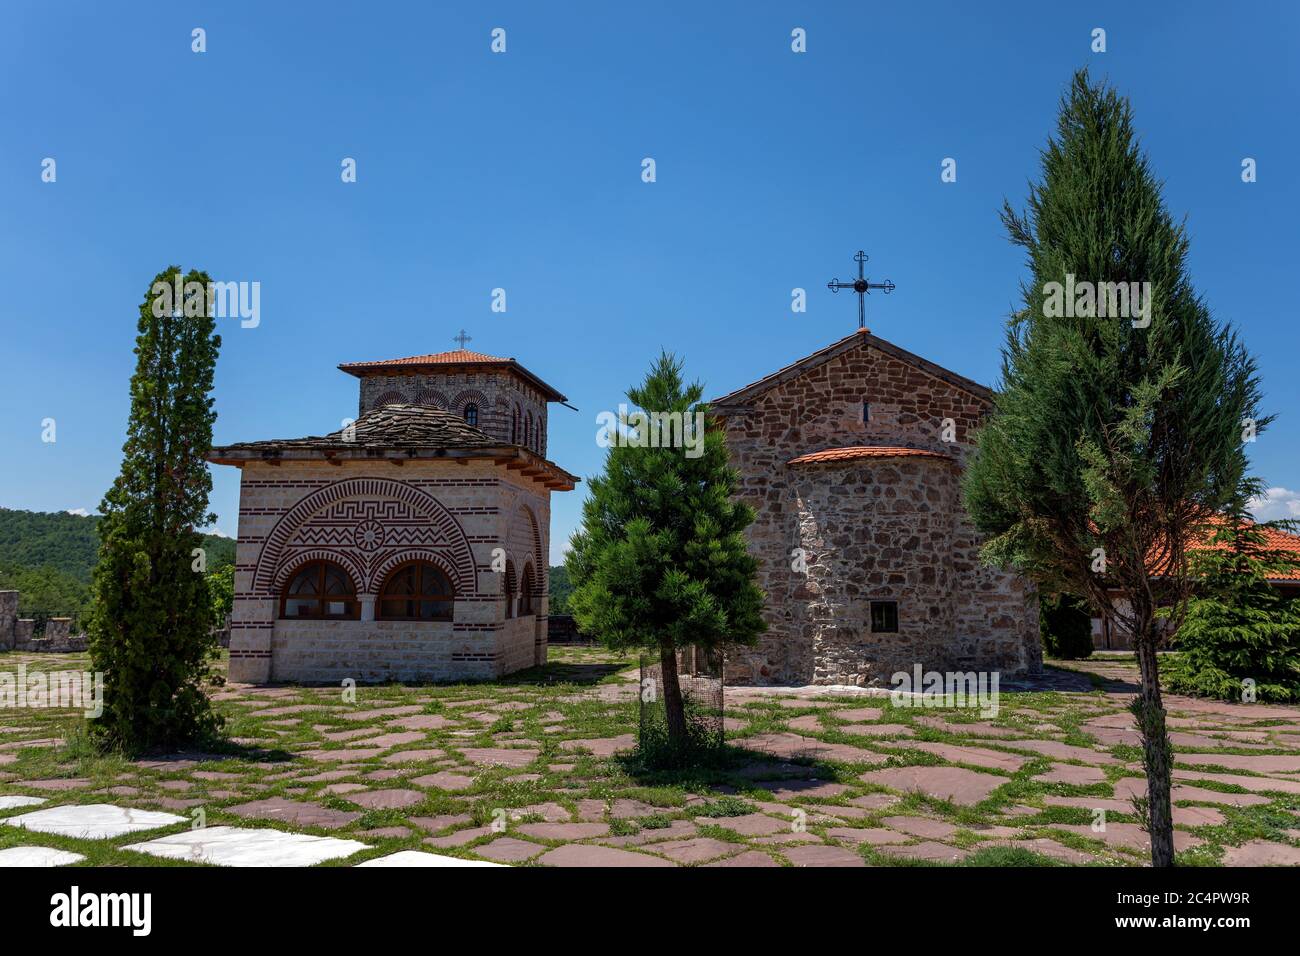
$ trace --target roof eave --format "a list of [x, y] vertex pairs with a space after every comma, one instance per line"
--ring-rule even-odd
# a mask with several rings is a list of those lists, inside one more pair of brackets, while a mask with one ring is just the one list
[[285, 462], [327, 461], [338, 464], [347, 461], [389, 461], [400, 465], [407, 461], [454, 461], [465, 463], [474, 460], [490, 460], [511, 470], [525, 471], [527, 477], [545, 478], [547, 486], [553, 490], [572, 490], [581, 479], [569, 473], [554, 463], [519, 446], [504, 445], [462, 448], [442, 448], [392, 445], [384, 446], [367, 445], [355, 447], [321, 446], [313, 447], [265, 445], [252, 446], [236, 445], [214, 447], [207, 456], [208, 462], [239, 467], [254, 463], [279, 465]]
[[754, 382], [709, 402], [710, 408], [720, 415], [742, 413], [749, 410], [753, 399], [769, 390], [829, 361], [863, 343], [867, 344], [933, 376], [982, 400], [991, 402], [996, 394], [992, 389], [918, 356], [865, 330], [858, 331]]
[[359, 379], [371, 374], [385, 374], [397, 371], [408, 372], [444, 372], [457, 369], [488, 370], [492, 369], [512, 371], [544, 393], [549, 401], [566, 402], [568, 398], [512, 358], [496, 362], [453, 362], [388, 364], [383, 362], [373, 363], [341, 363], [336, 368]]

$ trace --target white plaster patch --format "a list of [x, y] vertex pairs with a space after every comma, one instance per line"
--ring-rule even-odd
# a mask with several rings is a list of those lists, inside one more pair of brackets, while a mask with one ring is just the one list
[[1, 823], [34, 831], [81, 839], [109, 839], [136, 832], [158, 828], [184, 822], [185, 818], [168, 813], [119, 807], [107, 804], [65, 805], [32, 812], [4, 819]]
[[34, 846], [20, 846], [0, 850], [0, 868], [12, 868], [53, 867], [73, 864], [84, 859], [83, 855], [53, 848]]
[[349, 856], [370, 846], [357, 841], [290, 833], [268, 828], [245, 828], [226, 826], [218, 826], [187, 831], [136, 844], [128, 845], [126, 849], [166, 858], [234, 867], [287, 867], [310, 866], [326, 860]]
[[7, 795], [5, 796], [0, 796], [0, 810], [7, 810], [25, 806], [35, 806], [46, 802], [46, 798], [17, 795]]
[[364, 867], [461, 867], [502, 866], [502, 864], [485, 861], [468, 860], [420, 851], [404, 850], [357, 864], [357, 868]]

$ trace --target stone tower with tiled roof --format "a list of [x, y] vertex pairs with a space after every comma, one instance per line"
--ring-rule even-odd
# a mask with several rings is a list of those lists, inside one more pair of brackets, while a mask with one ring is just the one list
[[971, 434], [992, 403], [991, 390], [861, 330], [814, 354], [710, 403], [724, 425], [733, 462], [741, 477], [739, 494], [758, 515], [748, 531], [751, 550], [759, 560], [759, 582], [767, 594], [767, 630], [757, 647], [728, 654], [728, 680], [740, 683], [888, 686], [898, 671], [996, 671], [1007, 677], [1041, 669], [1036, 597], [1031, 586], [1014, 574], [984, 566], [979, 559], [980, 540], [962, 508], [960, 470], [972, 448]]
[[344, 363], [338, 368], [360, 379], [359, 415], [379, 406], [401, 403], [419, 404], [447, 410], [463, 418], [472, 417], [478, 428], [497, 439], [523, 445], [545, 456], [548, 402], [564, 402], [566, 398], [511, 358], [501, 358], [469, 350], [457, 350], [381, 361]]
[[463, 350], [387, 361], [344, 364], [340, 368], [360, 379], [360, 416], [321, 436], [253, 441], [213, 448], [210, 461], [241, 468], [240, 511], [230, 649], [230, 680], [240, 682], [292, 681], [305, 682], [490, 679], [546, 662], [547, 640], [550, 493], [573, 489], [577, 479], [546, 458], [546, 404], [564, 397], [517, 362]]

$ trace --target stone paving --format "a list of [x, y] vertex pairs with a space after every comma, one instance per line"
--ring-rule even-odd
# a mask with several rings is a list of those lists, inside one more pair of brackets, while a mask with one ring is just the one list
[[[887, 695], [855, 688], [728, 689], [728, 757], [718, 768], [681, 777], [646, 772], [635, 762], [636, 669], [605, 652], [565, 648], [548, 667], [493, 684], [356, 688], [354, 701], [339, 688], [222, 686], [212, 692], [232, 743], [218, 753], [157, 754], [134, 761], [92, 754], [73, 712], [29, 709], [0, 711], [0, 824], [0, 866], [143, 865], [162, 860], [223, 866], [638, 866], [1147, 865], [1147, 842], [1131, 801], [1144, 791], [1138, 742], [1127, 707], [1137, 671], [1129, 658], [1076, 662], [1001, 695], [997, 714], [895, 705]], [[1175, 826], [1181, 864], [1300, 866], [1300, 708], [1227, 704], [1173, 697], [1167, 699], [1175, 748]], [[0, 654], [0, 670], [84, 666], [83, 656]]]

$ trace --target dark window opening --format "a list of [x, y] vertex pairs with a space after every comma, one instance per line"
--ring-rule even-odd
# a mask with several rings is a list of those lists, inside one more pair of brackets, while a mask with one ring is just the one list
[[868, 401], [862, 401], [862, 419], [864, 423], [868, 423], [870, 420], [870, 406]]
[[427, 562], [415, 561], [394, 568], [389, 574], [381, 590], [377, 618], [384, 620], [420, 620], [453, 621], [455, 593], [449, 578], [441, 569]]
[[322, 560], [305, 564], [288, 581], [281, 596], [281, 617], [288, 619], [300, 618], [323, 619], [355, 619], [360, 615], [355, 587], [348, 573], [337, 565]]
[[898, 631], [898, 605], [896, 601], [872, 601], [870, 606], [871, 612], [871, 632], [876, 633], [893, 633]]
[[504, 618], [509, 619], [515, 618], [516, 608], [516, 596], [515, 569], [512, 561], [507, 560], [505, 572], [504, 589]]
[[478, 407], [474, 404], [466, 404], [464, 411], [464, 419], [466, 423], [472, 426], [477, 426], [478, 420]]

